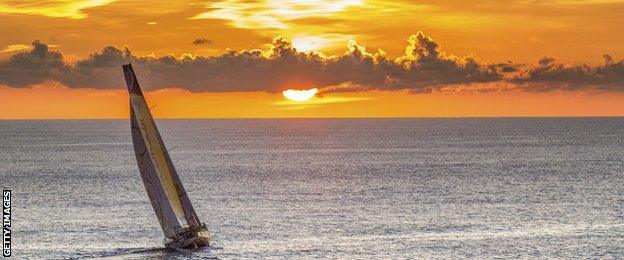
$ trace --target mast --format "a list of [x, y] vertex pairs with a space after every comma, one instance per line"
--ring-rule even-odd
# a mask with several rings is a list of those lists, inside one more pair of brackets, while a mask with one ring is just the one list
[[132, 136], [138, 167], [147, 193], [165, 236], [171, 240], [175, 240], [181, 237], [197, 236], [197, 231], [205, 231], [205, 226], [200, 222], [175, 169], [148, 107], [131, 64], [123, 65], [124, 74], [130, 97], [130, 112]]

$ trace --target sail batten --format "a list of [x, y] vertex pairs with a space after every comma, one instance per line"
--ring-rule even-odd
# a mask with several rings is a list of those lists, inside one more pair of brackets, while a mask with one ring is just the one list
[[200, 222], [177, 173], [148, 107], [131, 65], [123, 65], [124, 74], [130, 97], [130, 111], [132, 135], [136, 158], [144, 185], [151, 203], [165, 236], [169, 240], [165, 245], [173, 247], [204, 246], [209, 244], [206, 226]]

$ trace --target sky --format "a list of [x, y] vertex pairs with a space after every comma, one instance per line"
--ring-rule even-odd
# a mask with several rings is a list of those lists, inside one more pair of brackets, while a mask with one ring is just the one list
[[[156, 117], [254, 118], [259, 117], [441, 117], [489, 116], [624, 116], [624, 11], [624, 0], [495, 0], [435, 1], [321, 0], [131, 1], [102, 0], [82, 1], [63, 0], [47, 1], [28, 1], [0, 0], [0, 86], [0, 119], [103, 118], [123, 118], [128, 116], [129, 106], [121, 69], [121, 64], [132, 63]], [[311, 99], [299, 102], [287, 99], [281, 93], [287, 89], [304, 90], [318, 89]]]

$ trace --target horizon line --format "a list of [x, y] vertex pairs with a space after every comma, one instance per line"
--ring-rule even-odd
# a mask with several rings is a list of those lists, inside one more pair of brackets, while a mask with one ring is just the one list
[[[472, 119], [489, 119], [538, 118], [624, 118], [624, 115], [504, 115], [502, 116], [400, 116], [378, 117], [369, 117], [365, 116], [359, 117], [153, 117], [157, 120], [163, 119], [166, 120], [187, 120], [206, 119], [229, 120], [243, 120], [266, 119]], [[0, 121], [21, 121], [70, 120], [125, 120], [130, 118], [128, 117], [105, 117], [101, 118], [0, 118]]]

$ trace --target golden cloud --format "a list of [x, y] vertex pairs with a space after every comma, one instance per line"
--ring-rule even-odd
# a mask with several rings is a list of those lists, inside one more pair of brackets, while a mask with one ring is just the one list
[[72, 0], [60, 0], [50, 1], [43, 0], [41, 1], [4, 1], [0, 2], [0, 14], [22, 14], [39, 15], [51, 17], [59, 17], [77, 19], [82, 19], [88, 16], [82, 10], [89, 8], [106, 5], [117, 0], [84, 0], [80, 1]]

